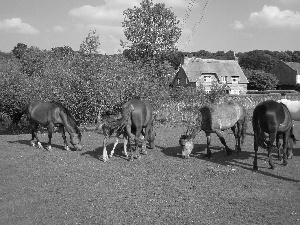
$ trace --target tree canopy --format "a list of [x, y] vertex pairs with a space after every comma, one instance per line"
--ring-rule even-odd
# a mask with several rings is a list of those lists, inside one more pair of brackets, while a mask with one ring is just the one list
[[144, 0], [140, 3], [140, 7], [135, 7], [132, 9], [128, 9], [123, 12], [125, 18], [122, 24], [127, 41], [121, 41], [121, 46], [125, 48], [129, 48], [129, 53], [125, 54], [125, 56], [129, 56], [133, 59], [141, 59], [157, 57], [165, 53], [176, 50], [175, 44], [176, 44], [181, 34], [181, 29], [178, 27], [179, 21], [172, 11], [164, 6], [166, 5], [161, 3], [154, 4], [152, 0]]

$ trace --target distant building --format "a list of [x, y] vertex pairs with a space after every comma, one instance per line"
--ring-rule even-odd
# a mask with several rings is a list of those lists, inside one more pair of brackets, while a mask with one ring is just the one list
[[184, 63], [178, 70], [172, 84], [173, 87], [177, 87], [180, 86], [185, 87], [189, 86], [196, 87], [202, 86], [206, 92], [209, 93], [214, 82], [221, 84], [227, 84], [229, 94], [246, 94], [248, 81], [237, 61], [233, 60], [218, 60], [212, 59], [190, 58], [185, 58]]
[[277, 85], [277, 89], [280, 90], [295, 90], [297, 84], [300, 84], [300, 63], [294, 62], [287, 62], [279, 61], [279, 63], [269, 72], [275, 75], [279, 81]]

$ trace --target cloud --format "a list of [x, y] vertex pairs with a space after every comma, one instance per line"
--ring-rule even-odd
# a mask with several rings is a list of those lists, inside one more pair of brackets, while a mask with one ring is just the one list
[[[69, 15], [75, 18], [81, 19], [87, 22], [93, 22], [97, 21], [101, 23], [113, 22], [114, 21], [120, 22], [124, 20], [123, 11], [129, 8], [133, 8], [135, 6], [140, 6], [140, 0], [132, 0], [128, 1], [120, 0], [105, 0], [105, 4], [97, 6], [86, 5], [76, 8], [74, 8], [69, 11]], [[154, 3], [165, 3], [166, 7], [177, 7], [186, 8], [188, 4], [186, 0], [155, 0]]]
[[235, 23], [231, 26], [235, 29], [244, 29], [242, 28], [253, 26], [251, 27], [268, 28], [281, 28], [300, 29], [300, 12], [296, 11], [286, 10], [282, 10], [282, 11], [276, 6], [270, 6], [264, 5], [261, 11], [257, 12], [252, 12], [249, 17], [247, 21], [243, 23], [239, 21], [235, 21]]
[[53, 31], [59, 33], [66, 31], [64, 30], [66, 29], [61, 26], [55, 26], [54, 28], [53, 26]]
[[13, 18], [11, 19], [4, 19], [2, 22], [0, 19], [0, 30], [5, 30], [3, 31], [9, 32], [25, 34], [35, 34], [39, 33], [39, 31], [30, 25], [26, 23], [22, 22], [23, 21], [19, 18]]
[[232, 25], [233, 29], [239, 30], [244, 28], [244, 26], [240, 21], [236, 20]]
[[293, 29], [300, 28], [300, 12], [288, 10], [279, 11], [281, 10], [278, 7], [274, 6], [268, 6], [266, 4], [260, 12], [254, 12], [250, 14], [249, 18], [249, 22], [254, 25], [257, 25], [261, 27], [288, 27]]

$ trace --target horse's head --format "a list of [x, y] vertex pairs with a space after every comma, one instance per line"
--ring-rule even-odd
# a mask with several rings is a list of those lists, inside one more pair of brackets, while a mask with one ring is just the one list
[[81, 151], [82, 149], [83, 148], [81, 138], [82, 140], [82, 135], [78, 127], [76, 130], [76, 133], [71, 133], [70, 136], [70, 141], [73, 146], [74, 146], [77, 151]]
[[182, 153], [182, 157], [185, 159], [189, 158], [189, 156], [191, 153], [194, 147], [193, 139], [192, 139], [190, 135], [183, 134], [183, 136], [182, 134], [179, 140], [179, 144], [181, 148]]

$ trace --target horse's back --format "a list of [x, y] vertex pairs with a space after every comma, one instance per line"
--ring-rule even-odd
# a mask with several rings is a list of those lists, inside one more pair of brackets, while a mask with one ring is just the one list
[[59, 106], [54, 104], [50, 102], [36, 101], [32, 101], [28, 106], [27, 111], [28, 118], [40, 124], [45, 125], [49, 124], [50, 121], [53, 121], [55, 123], [62, 123], [60, 116], [59, 117], [60, 110]]
[[300, 121], [300, 101], [295, 101], [286, 99], [282, 99], [278, 101], [282, 103], [288, 108], [288, 109], [291, 115], [292, 119], [296, 121]]
[[131, 106], [133, 109], [132, 113], [131, 114], [131, 121], [134, 126], [140, 126], [144, 127], [148, 125], [153, 119], [153, 112], [152, 108], [148, 102], [136, 99], [133, 99], [129, 101], [123, 106], [123, 116], [127, 108]]
[[255, 108], [253, 112], [253, 119], [252, 117], [253, 126], [256, 126], [257, 123], [259, 123], [261, 127], [264, 131], [268, 133], [272, 130], [285, 131], [285, 130], [290, 128], [292, 124], [291, 117], [291, 116], [287, 107], [282, 103], [277, 102], [272, 100], [268, 100], [258, 104]]
[[204, 127], [201, 129], [208, 129], [209, 126], [213, 130], [225, 130], [234, 126], [237, 121], [241, 120], [245, 120], [246, 112], [243, 106], [235, 102], [231, 101], [227, 103], [225, 103], [207, 106], [204, 107], [200, 110], [202, 115], [203, 120], [202, 121]]

